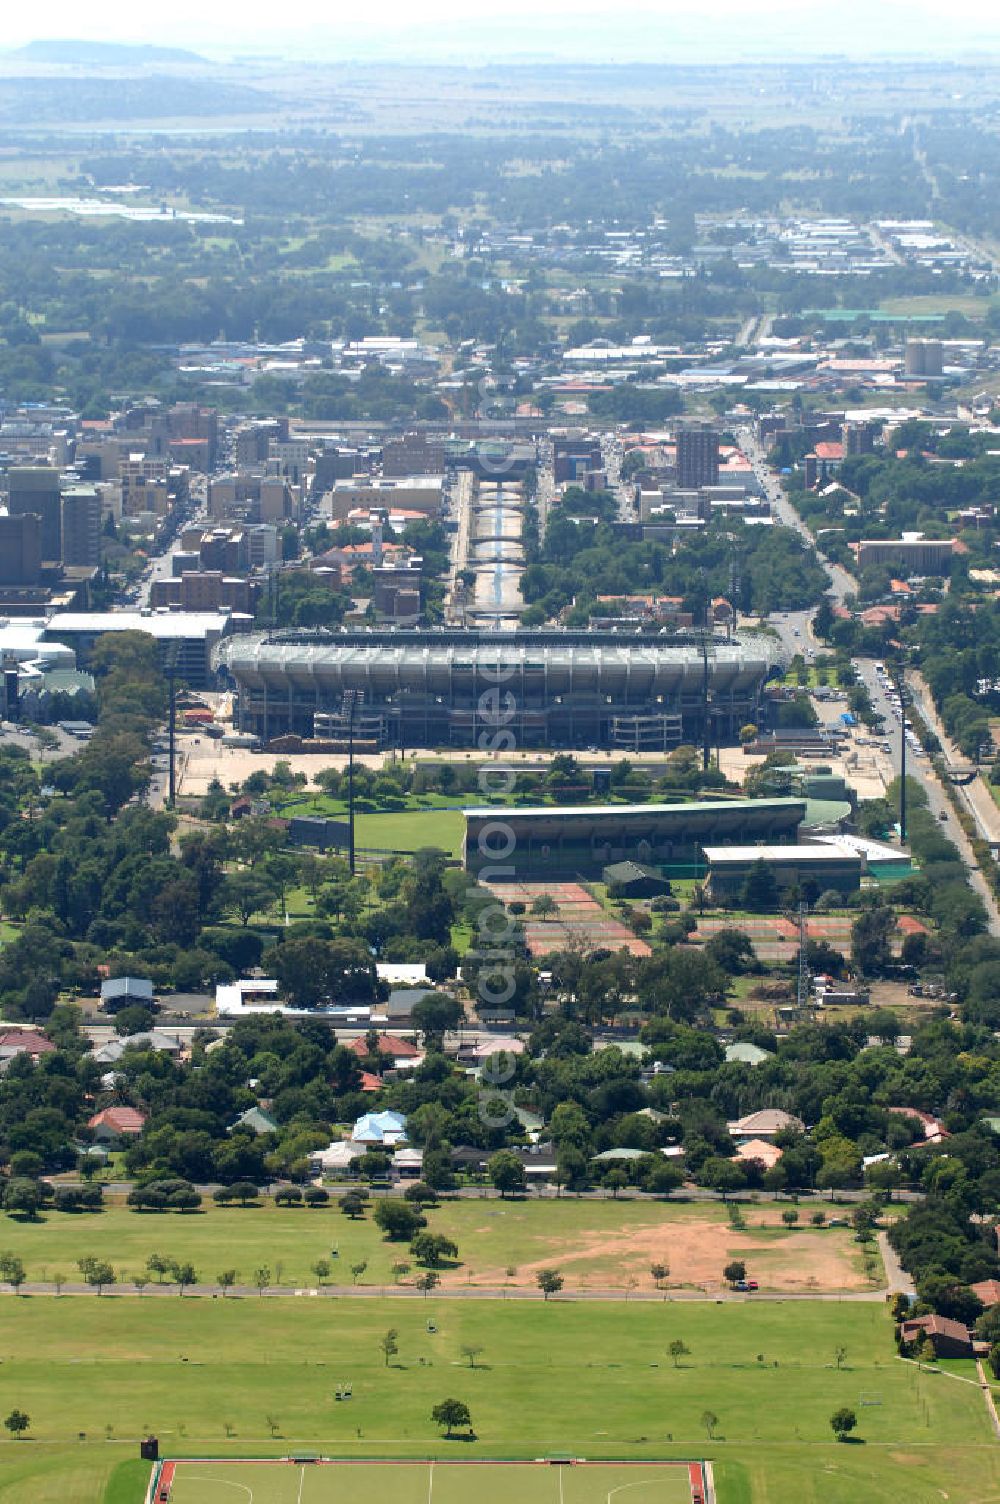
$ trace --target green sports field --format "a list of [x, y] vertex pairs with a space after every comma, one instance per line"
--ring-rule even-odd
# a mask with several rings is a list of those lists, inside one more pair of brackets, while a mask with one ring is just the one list
[[[477, 1300], [241, 1300], [2, 1296], [0, 1300], [0, 1414], [18, 1407], [31, 1417], [26, 1440], [0, 1443], [0, 1504], [142, 1504], [134, 1474], [117, 1476], [113, 1464], [137, 1456], [140, 1436], [155, 1433], [167, 1458], [279, 1458], [305, 1451], [344, 1459], [528, 1460], [553, 1454], [648, 1463], [709, 1457], [715, 1468], [719, 1504], [937, 1504], [996, 1504], [1000, 1499], [1000, 1452], [971, 1362], [927, 1372], [896, 1358], [889, 1315], [881, 1303], [844, 1301], [607, 1303], [584, 1300], [550, 1304]], [[432, 1420], [432, 1408], [449, 1397], [469, 1405], [476, 1440], [448, 1440]], [[842, 1405], [857, 1411], [856, 1441], [838, 1445], [829, 1418]], [[399, 1350], [387, 1360], [380, 1342], [392, 1326]], [[225, 1487], [220, 1502], [250, 1495]]]
[[307, 1464], [290, 1462], [260, 1463], [191, 1462], [167, 1463], [161, 1475], [156, 1498], [166, 1486], [170, 1504], [218, 1504], [239, 1494], [249, 1504], [467, 1504], [472, 1497], [479, 1504], [560, 1504], [661, 1504], [690, 1504], [692, 1494], [688, 1467], [683, 1463], [552, 1465], [546, 1462], [521, 1464], [444, 1462]]

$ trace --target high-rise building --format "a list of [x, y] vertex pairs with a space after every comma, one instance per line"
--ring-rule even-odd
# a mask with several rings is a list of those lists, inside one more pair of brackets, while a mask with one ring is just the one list
[[41, 576], [41, 521], [36, 513], [15, 514], [0, 513], [0, 586], [33, 586], [38, 584]]
[[61, 506], [60, 475], [57, 469], [41, 466], [11, 468], [8, 475], [8, 511], [13, 517], [33, 513], [40, 521], [41, 556], [44, 561], [59, 562], [62, 556], [61, 541]]
[[842, 427], [842, 443], [844, 457], [856, 457], [874, 453], [875, 443], [875, 427], [869, 422], [845, 422]]
[[68, 566], [97, 566], [100, 561], [102, 507], [100, 495], [93, 486], [78, 485], [69, 487], [62, 494], [62, 562]]
[[684, 490], [696, 490], [702, 487], [718, 485], [719, 467], [719, 434], [713, 427], [692, 427], [679, 428], [676, 437], [676, 472], [678, 488]]

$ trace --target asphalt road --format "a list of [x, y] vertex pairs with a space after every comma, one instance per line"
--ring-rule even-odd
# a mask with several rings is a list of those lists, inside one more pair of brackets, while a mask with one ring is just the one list
[[[970, 885], [986, 906], [991, 932], [1000, 936], [1000, 908], [991, 888], [978, 867], [971, 845], [926, 755], [907, 746], [906, 774], [921, 784], [933, 815], [940, 821], [943, 831], [959, 850], [968, 869]], [[772, 511], [781, 523], [793, 528], [814, 548], [812, 535], [789, 501], [777, 477], [767, 467], [763, 450], [749, 430], [740, 430], [740, 440], [771, 503]], [[903, 720], [896, 721], [887, 696], [878, 679], [873, 662], [855, 658], [852, 665], [866, 687], [876, 712], [885, 718], [885, 733], [880, 739], [890, 741], [893, 772], [898, 776], [902, 768]], [[809, 646], [809, 621], [813, 612], [790, 612], [772, 615], [771, 620], [787, 651], [805, 653]], [[829, 580], [829, 592], [834, 604], [842, 604], [857, 591], [856, 581], [840, 566], [821, 559]]]

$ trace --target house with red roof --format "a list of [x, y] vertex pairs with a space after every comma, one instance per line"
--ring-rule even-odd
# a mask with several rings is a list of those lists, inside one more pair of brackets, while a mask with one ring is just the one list
[[[379, 1054], [398, 1060], [413, 1060], [421, 1057], [421, 1052], [411, 1040], [404, 1039], [399, 1036], [386, 1033], [377, 1035], [376, 1047]], [[367, 1057], [371, 1052], [368, 1037], [363, 1035], [350, 1042], [347, 1047], [360, 1058]]]
[[924, 1141], [928, 1143], [939, 1143], [944, 1139], [950, 1136], [949, 1132], [937, 1118], [921, 1110], [907, 1106], [892, 1106], [887, 1109], [891, 1114], [909, 1117], [917, 1120], [923, 1130]]
[[117, 1144], [140, 1136], [147, 1120], [147, 1115], [133, 1107], [121, 1105], [109, 1107], [101, 1110], [89, 1119], [87, 1126], [93, 1134], [95, 1142], [105, 1144]]
[[4, 1071], [12, 1060], [22, 1055], [26, 1055], [36, 1061], [41, 1056], [55, 1051], [56, 1046], [42, 1031], [26, 1028], [0, 1028], [0, 1074]]

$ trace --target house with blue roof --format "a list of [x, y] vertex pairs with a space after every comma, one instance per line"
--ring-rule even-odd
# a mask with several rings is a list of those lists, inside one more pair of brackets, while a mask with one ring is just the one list
[[352, 1131], [352, 1142], [364, 1146], [392, 1148], [399, 1144], [407, 1142], [405, 1114], [390, 1110], [367, 1113], [358, 1118]]

